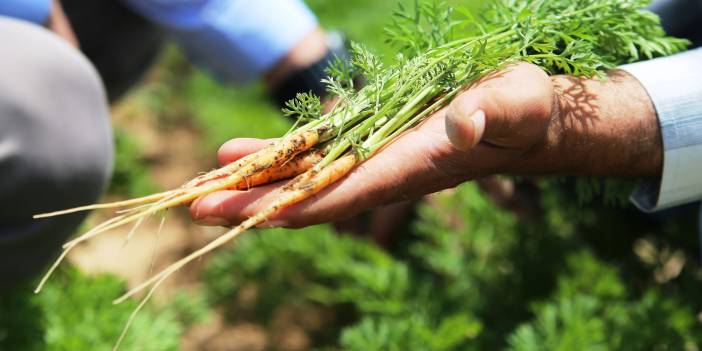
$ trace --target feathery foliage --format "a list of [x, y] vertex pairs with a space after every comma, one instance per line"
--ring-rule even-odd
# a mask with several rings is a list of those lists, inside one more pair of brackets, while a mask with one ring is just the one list
[[[0, 350], [44, 350], [53, 351], [76, 350], [110, 350], [121, 330], [121, 324], [131, 313], [136, 304], [134, 301], [124, 305], [114, 306], [109, 300], [124, 290], [124, 285], [117, 277], [106, 275], [88, 277], [72, 268], [62, 270], [54, 280], [48, 284], [44, 293], [36, 295], [28, 295], [26, 286], [19, 287], [14, 293], [0, 296]], [[124, 344], [125, 350], [151, 350], [155, 351], [178, 350], [180, 337], [185, 327], [197, 318], [180, 319], [193, 311], [203, 315], [205, 306], [192, 301], [188, 309], [178, 307], [174, 304], [161, 308], [150, 308], [135, 320], [135, 332], [127, 337]]]
[[[320, 116], [318, 103], [304, 94], [288, 104], [285, 113], [315, 120], [299, 128], [310, 128], [325, 124], [335, 131], [332, 151], [322, 165], [327, 164], [351, 147], [363, 157], [367, 157], [405, 130], [424, 119], [432, 112], [446, 105], [461, 88], [492, 72], [518, 61], [532, 62], [551, 74], [567, 74], [579, 76], [602, 76], [606, 70], [623, 63], [675, 53], [685, 48], [687, 41], [666, 36], [655, 15], [642, 9], [648, 2], [641, 0], [555, 0], [495, 0], [488, 3], [487, 8], [477, 17], [462, 7], [456, 10], [440, 2], [416, 1], [413, 9], [400, 6], [386, 32], [390, 43], [401, 51], [390, 65], [383, 65], [381, 60], [359, 44], [353, 44], [349, 63], [336, 62], [327, 72], [330, 76], [324, 80], [328, 91], [339, 98], [339, 102], [330, 113]], [[362, 87], [355, 86], [352, 79], [358, 75], [365, 77], [367, 84]]]
[[[690, 248], [690, 225], [660, 226], [649, 222], [633, 223], [624, 210], [586, 207], [566, 200], [557, 187], [543, 187], [542, 193], [543, 218], [529, 222], [520, 222], [509, 212], [497, 207], [472, 184], [464, 184], [454, 191], [433, 195], [431, 201], [421, 205], [410, 232], [400, 234], [398, 245], [391, 254], [362, 239], [336, 234], [328, 226], [319, 226], [300, 231], [277, 229], [243, 238], [235, 248], [217, 254], [206, 269], [205, 285], [212, 302], [228, 311], [228, 318], [236, 320], [248, 315], [264, 325], [275, 322], [277, 312], [298, 308], [299, 316], [311, 314], [318, 308], [324, 309], [324, 329], [310, 332], [314, 347], [324, 349], [364, 350], [603, 350], [697, 349], [702, 343], [702, 330], [695, 314], [702, 306], [697, 298], [702, 283], [698, 275], [699, 263], [687, 262], [679, 277], [661, 285], [654, 281], [657, 265], [649, 266], [631, 253], [631, 244], [646, 233], [656, 233], [659, 239], [654, 247]], [[237, 296], [247, 296], [247, 303], [237, 303]], [[669, 222], [681, 224], [679, 218], [670, 218]]]

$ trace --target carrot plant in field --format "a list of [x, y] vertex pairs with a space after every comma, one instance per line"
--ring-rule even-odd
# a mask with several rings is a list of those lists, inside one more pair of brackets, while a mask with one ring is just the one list
[[[117, 277], [106, 275], [88, 277], [73, 267], [57, 271], [57, 276], [46, 286], [43, 294], [35, 295], [26, 295], [25, 289], [17, 288], [14, 292], [0, 295], [0, 350], [52, 351], [75, 350], [108, 350], [119, 335], [124, 320], [129, 317], [136, 303], [131, 301], [125, 305], [114, 306], [109, 303], [109, 298], [124, 291], [124, 285]], [[176, 301], [160, 307], [150, 306], [134, 322], [134, 331], [125, 338], [123, 345], [125, 350], [164, 351], [180, 350], [179, 341], [186, 327], [197, 320], [200, 314], [206, 312], [204, 304], [191, 307], [180, 301]], [[193, 305], [192, 298], [188, 296], [187, 301]]]
[[[541, 186], [543, 216], [530, 222], [520, 222], [513, 214], [496, 206], [473, 184], [463, 184], [457, 190], [434, 195], [420, 206], [411, 230], [401, 235], [391, 253], [357, 237], [336, 234], [326, 226], [314, 226], [303, 232], [278, 228], [242, 238], [234, 247], [217, 253], [206, 265], [203, 282], [211, 303], [225, 312], [227, 321], [269, 324], [293, 308], [303, 321], [311, 315], [324, 319], [317, 328], [306, 326], [311, 348], [326, 350], [516, 350], [695, 350], [702, 344], [702, 331], [695, 315], [702, 306], [697, 297], [702, 281], [698, 277], [699, 263], [689, 261], [678, 279], [661, 285], [654, 280], [653, 269], [631, 253], [631, 243], [651, 234], [660, 238], [658, 246], [688, 249], [693, 225], [670, 227], [643, 221], [632, 223], [624, 210], [592, 204], [585, 206], [567, 200], [573, 197], [549, 183]], [[670, 218], [668, 222], [681, 223], [680, 218]]]
[[[603, 71], [622, 63], [674, 53], [683, 49], [686, 41], [665, 36], [655, 15], [643, 10], [646, 0], [555, 0], [493, 0], [478, 17], [463, 9], [455, 10], [436, 2], [418, 2], [412, 10], [400, 7], [386, 31], [390, 42], [399, 52], [391, 64], [386, 64], [360, 44], [352, 44], [350, 61], [339, 61], [330, 68], [325, 82], [329, 92], [339, 99], [330, 112], [324, 114], [319, 97], [303, 93], [287, 104], [284, 113], [298, 120], [287, 134], [267, 147], [221, 168], [199, 176], [177, 189], [137, 199], [111, 204], [90, 206], [44, 215], [48, 216], [83, 209], [131, 206], [114, 217], [64, 245], [64, 252], [36, 290], [40, 290], [48, 275], [74, 246], [103, 232], [128, 223], [135, 223], [134, 230], [149, 217], [172, 207], [186, 204], [203, 195], [222, 189], [242, 189], [294, 177], [273, 194], [267, 207], [206, 245], [136, 287], [117, 300], [121, 302], [140, 291], [150, 288], [139, 309], [160, 284], [174, 272], [193, 260], [235, 238], [250, 228], [265, 222], [278, 211], [308, 198], [343, 177], [351, 170], [409, 129], [449, 103], [462, 89], [489, 74], [519, 61], [532, 62], [550, 73], [605, 77]], [[364, 76], [366, 85], [356, 86], [354, 78]]]

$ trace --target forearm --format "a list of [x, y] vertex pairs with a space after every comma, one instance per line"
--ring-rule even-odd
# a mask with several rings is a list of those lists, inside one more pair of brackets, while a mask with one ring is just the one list
[[308, 34], [301, 40], [281, 59], [264, 74], [264, 79], [267, 87], [270, 89], [274, 88], [279, 82], [293, 72], [306, 67], [322, 59], [328, 53], [328, 47], [325, 33], [320, 27]]
[[624, 71], [616, 70], [609, 73], [606, 79], [580, 78], [559, 75], [551, 77], [553, 88], [553, 102], [552, 119], [544, 143], [528, 154], [517, 173], [610, 176], [659, 176], [662, 168], [663, 151], [659, 127], [655, 110], [646, 92], [637, 80]]
[[46, 22], [46, 27], [61, 37], [73, 46], [78, 48], [79, 43], [77, 38], [59, 0], [54, 0], [51, 4], [50, 14]]

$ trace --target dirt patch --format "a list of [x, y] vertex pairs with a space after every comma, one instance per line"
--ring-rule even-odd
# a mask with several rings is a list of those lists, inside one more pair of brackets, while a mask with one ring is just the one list
[[[162, 216], [153, 216], [141, 224], [128, 242], [127, 237], [132, 229], [132, 224], [108, 231], [77, 246], [68, 256], [68, 260], [87, 274], [112, 273], [124, 279], [128, 287], [134, 287], [174, 262], [206, 244], [224, 232], [226, 228], [198, 226], [192, 223], [186, 208], [168, 210], [161, 232], [158, 231]], [[112, 112], [114, 123], [127, 132], [137, 142], [149, 168], [150, 176], [160, 189], [170, 189], [180, 185], [200, 172], [216, 167], [215, 151], [204, 157], [200, 144], [200, 134], [188, 124], [161, 126], [157, 117], [151, 110], [128, 98], [124, 102], [114, 107]], [[219, 311], [213, 311], [207, 322], [192, 326], [182, 336], [181, 345], [183, 351], [253, 351], [270, 349], [303, 350], [309, 346], [308, 338], [300, 328], [276, 328], [274, 333], [259, 325], [243, 321], [226, 322]], [[207, 258], [189, 263], [163, 283], [154, 296], [156, 301], [165, 301], [177, 291], [194, 289], [201, 283], [199, 278]], [[102, 211], [91, 214], [85, 227], [91, 227], [113, 216], [112, 211]], [[125, 198], [109, 197], [103, 201], [117, 201]]]
[[[137, 229], [129, 242], [125, 241], [132, 227], [128, 225], [106, 232], [76, 247], [69, 256], [69, 260], [87, 273], [113, 273], [125, 279], [129, 287], [133, 287], [178, 259], [200, 247], [224, 231], [224, 228], [210, 228], [193, 225], [185, 208], [168, 210], [162, 231], [158, 233], [161, 217], [157, 215], [148, 219]], [[196, 130], [186, 125], [175, 127], [161, 128], [156, 115], [136, 102], [127, 98], [124, 102], [114, 107], [112, 111], [113, 120], [136, 141], [149, 165], [151, 176], [158, 187], [168, 189], [178, 186], [202, 170], [211, 168], [215, 158], [214, 154], [206, 160], [197, 153], [199, 136]], [[165, 294], [180, 284], [192, 284], [196, 282], [203, 261], [197, 261], [181, 270], [177, 275], [165, 282], [158, 294]], [[88, 225], [94, 225], [112, 216], [110, 210], [92, 214]], [[105, 201], [120, 200], [116, 198], [110, 198]]]
[[[161, 218], [155, 217], [143, 223], [135, 232], [132, 238], [128, 242], [126, 239], [132, 226], [117, 228], [78, 245], [69, 255], [69, 260], [87, 274], [93, 274], [109, 272], [124, 278], [129, 287], [134, 287], [177, 260], [196, 249], [222, 232], [223, 228], [208, 228], [196, 226], [187, 222], [186, 215], [181, 212], [170, 216], [164, 223], [163, 229], [158, 233]], [[157, 296], [168, 294], [178, 286], [184, 284], [196, 284], [202, 264], [202, 260], [198, 260], [185, 267], [164, 283], [158, 291]], [[105, 214], [92, 216], [91, 224], [108, 218]]]
[[265, 329], [258, 325], [244, 322], [230, 325], [223, 321], [220, 313], [215, 318], [211, 319], [208, 323], [194, 326], [184, 335], [182, 342], [182, 346], [184, 350], [223, 351], [262, 351], [267, 349], [268, 343]]

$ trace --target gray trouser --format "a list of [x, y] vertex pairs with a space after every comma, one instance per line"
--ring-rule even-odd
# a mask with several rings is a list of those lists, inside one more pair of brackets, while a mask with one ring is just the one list
[[31, 219], [33, 214], [95, 202], [105, 188], [111, 171], [113, 148], [107, 103], [101, 81], [94, 68], [79, 51], [69, 46], [52, 33], [38, 26], [0, 16], [0, 292], [19, 280], [36, 275], [58, 251], [62, 242], [77, 228], [84, 216], [79, 214], [40, 220]]

